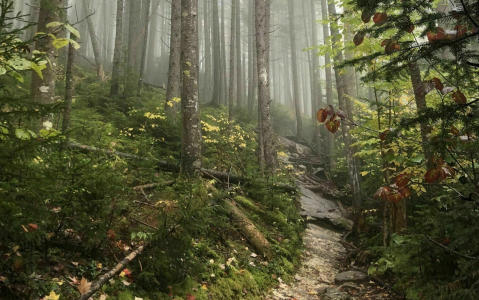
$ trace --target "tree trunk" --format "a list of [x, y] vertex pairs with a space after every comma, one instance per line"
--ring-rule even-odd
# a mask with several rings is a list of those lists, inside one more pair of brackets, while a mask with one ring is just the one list
[[252, 112], [254, 107], [254, 84], [255, 84], [253, 76], [254, 72], [254, 66], [253, 68], [254, 60], [253, 58], [254, 54], [254, 5], [253, 0], [248, 0], [248, 41], [248, 102], [247, 106], [249, 112]]
[[[43, 79], [39, 77], [36, 72], [32, 72], [32, 95], [35, 102], [42, 105], [53, 105], [55, 94], [57, 60], [57, 52], [50, 38], [43, 38], [36, 41], [35, 49], [41, 52], [44, 52], [46, 57], [51, 63], [47, 64], [47, 68], [42, 71]], [[60, 8], [63, 7], [63, 0], [50, 0], [49, 2], [41, 1], [38, 23], [38, 30], [42, 32], [49, 32], [52, 30], [46, 27], [46, 25], [52, 22], [60, 22], [62, 12]], [[51, 114], [47, 114], [36, 120], [34, 126], [34, 131], [39, 132], [43, 127], [48, 128], [52, 128], [53, 117]]]
[[[318, 125], [316, 115], [318, 110], [323, 106], [322, 99], [322, 89], [320, 80], [319, 59], [315, 52], [311, 53], [312, 67], [313, 70], [312, 73], [313, 80], [312, 81], [313, 87], [311, 88], [312, 98], [311, 96], [312, 106], [311, 104], [312, 110], [313, 134], [313, 141], [317, 155], [320, 155], [321, 151], [321, 146], [319, 126]], [[316, 19], [316, 13], [315, 0], [310, 0], [310, 15], [312, 27], [312, 32], [311, 30], [312, 38], [312, 46], [318, 45], [318, 36]]]
[[298, 139], [301, 139], [303, 134], [301, 114], [300, 96], [299, 85], [299, 77], [297, 61], [297, 56], [296, 33], [295, 29], [294, 8], [294, 0], [288, 0], [289, 31], [290, 41], [292, 58], [291, 63], [292, 61], [293, 91], [293, 97], [294, 105], [296, 116], [296, 135]]
[[[93, 23], [92, 17], [88, 17], [87, 20], [87, 24], [90, 37], [94, 55], [96, 68], [97, 68], [97, 74], [98, 78], [102, 81], [104, 80], [105, 76], [102, 63], [101, 60], [100, 47], [99, 49], [98, 39], [97, 35], [95, 33], [95, 29]], [[88, 0], [83, 0], [83, 4], [85, 15], [88, 15], [87, 16], [91, 14], [91, 10], [89, 7], [90, 1]]]
[[[129, 39], [128, 50], [128, 77], [136, 73], [136, 57], [137, 43], [136, 45], [137, 39], [137, 33], [138, 21], [140, 18], [140, 0], [130, 0], [129, 23], [129, 36], [128, 41]], [[126, 81], [131, 81], [130, 79]]]
[[[331, 60], [330, 56], [327, 52], [324, 57], [325, 63], [326, 97], [328, 105], [334, 106], [333, 97], [333, 88], [332, 75]], [[328, 146], [328, 150], [330, 169], [335, 169], [336, 164], [335, 153], [335, 136], [327, 132]], [[321, 12], [323, 21], [328, 20], [328, 0], [321, 0]], [[323, 43], [325, 46], [328, 42], [330, 36], [328, 23], [323, 23]]]
[[[149, 33], [148, 44], [148, 52], [147, 59], [146, 72], [145, 81], [153, 82], [151, 78], [154, 78], [156, 74], [160, 73], [156, 65], [157, 51], [156, 52], [157, 47], [158, 27], [158, 13], [151, 13], [151, 21]], [[157, 6], [153, 8], [153, 11], [158, 11], [159, 1]]]
[[211, 33], [209, 6], [208, 4], [210, 0], [204, 0], [204, 31], [205, 37], [204, 41], [205, 59], [205, 78], [203, 83], [204, 93], [202, 100], [205, 101], [205, 99], [211, 99], [212, 92], [211, 87], [212, 68], [211, 41]]
[[233, 111], [235, 92], [234, 88], [235, 86], [235, 11], [237, 2], [234, 0], [232, 1], [231, 16], [231, 22], [230, 45], [230, 52], [229, 63], [230, 67], [229, 80], [229, 96], [228, 100], [229, 116], [229, 121], [232, 125], [233, 115]]
[[181, 60], [183, 83], [181, 103], [182, 109], [182, 153], [181, 168], [182, 172], [191, 176], [195, 175], [201, 167], [201, 151], [202, 135], [199, 111], [198, 88], [198, 67], [199, 63], [198, 42], [198, 0], [181, 0], [181, 10], [182, 14], [181, 23]]
[[113, 61], [111, 86], [110, 96], [117, 96], [119, 93], [119, 80], [121, 72], [121, 62], [122, 44], [123, 38], [122, 33], [123, 35], [123, 16], [124, 0], [117, 0], [116, 23], [116, 30], [115, 45]]
[[259, 105], [261, 120], [261, 128], [263, 139], [265, 166], [265, 170], [267, 174], [273, 174], [276, 172], [277, 162], [276, 143], [274, 139], [274, 132], [271, 120], [269, 80], [269, 46], [269, 32], [267, 32], [268, 26], [267, 28], [268, 21], [267, 12], [270, 10], [266, 7], [270, 5], [270, 0], [255, 0], [255, 9], [256, 43], [259, 93]]
[[[427, 111], [426, 95], [425, 86], [422, 79], [419, 66], [417, 62], [409, 63], [409, 68], [411, 80], [414, 92], [415, 100], [419, 116], [424, 115]], [[426, 121], [420, 124], [421, 137], [423, 144], [423, 149], [425, 156], [428, 169], [432, 167], [432, 157], [433, 155], [428, 147], [428, 137], [429, 127]]]
[[222, 70], [221, 67], [221, 56], [220, 49], [221, 51], [220, 40], [219, 19], [218, 0], [213, 0], [213, 21], [212, 19], [213, 25], [213, 64], [214, 62], [213, 69], [214, 80], [213, 83], [213, 94], [211, 102], [213, 104], [216, 106], [220, 106], [221, 94], [221, 84], [222, 86], [221, 77]]
[[167, 91], [166, 96], [165, 111], [169, 120], [175, 122], [178, 108], [178, 102], [174, 99], [180, 97], [181, 93], [181, 21], [181, 3], [178, 1], [172, 1], [171, 16], [170, 50]]
[[222, 82], [222, 91], [221, 95], [223, 103], [226, 105], [226, 102], [228, 98], [228, 89], [226, 65], [226, 48], [225, 27], [225, 0], [222, 0], [221, 7], [221, 52], [222, 66], [221, 64], [222, 72], [221, 80]]
[[[358, 230], [361, 216], [361, 210], [362, 202], [359, 183], [359, 173], [354, 155], [354, 149], [351, 147], [352, 143], [349, 126], [343, 121], [341, 124], [345, 146], [345, 152], [347, 160], [349, 178], [352, 194], [352, 199], [355, 216], [354, 224], [355, 222], [355, 229]], [[343, 111], [347, 111], [347, 96], [344, 76], [338, 66], [342, 63], [343, 59], [342, 51], [337, 51], [334, 60], [334, 66], [339, 104], [339, 106]], [[340, 36], [337, 24], [333, 24], [330, 27], [331, 35], [334, 39], [332, 41], [333, 45], [338, 45], [341, 43]], [[334, 3], [329, 3], [328, 7], [329, 12], [332, 16], [336, 14], [336, 8]]]
[[[71, 126], [71, 111], [72, 103], [74, 88], [75, 84], [73, 76], [73, 71], [75, 56], [75, 51], [74, 45], [70, 42], [68, 49], [68, 54], [65, 78], [65, 105], [63, 113], [62, 126], [62, 132], [66, 137], [66, 142], [68, 142], [68, 132]], [[72, 35], [72, 39], [75, 39], [74, 35]]]
[[236, 71], [237, 73], [236, 78], [237, 82], [236, 87], [236, 91], [237, 107], [244, 107], [244, 97], [242, 77], [242, 64], [241, 57], [242, 59], [241, 44], [241, 18], [240, 20], [241, 0], [232, 0], [235, 1], [235, 14], [236, 44], [235, 42], [236, 50]]
[[[31, 23], [36, 23], [38, 20], [39, 14], [40, 0], [31, 0], [31, 4], [29, 10], [29, 15], [28, 22]], [[29, 27], [27, 31], [27, 40], [32, 39], [37, 31], [38, 27], [38, 25], [34, 25], [34, 26]]]
[[[143, 42], [141, 54], [141, 59], [139, 75], [138, 88], [138, 96], [141, 94], [144, 78], [147, 56], [147, 51], [148, 41], [150, 22], [150, 16], [151, 0], [147, 0], [144, 4], [146, 6], [144, 10], [145, 13], [144, 18], [144, 24], [143, 31], [145, 32], [142, 32], [143, 38], [142, 37]], [[155, 12], [156, 14], [156, 9]]]

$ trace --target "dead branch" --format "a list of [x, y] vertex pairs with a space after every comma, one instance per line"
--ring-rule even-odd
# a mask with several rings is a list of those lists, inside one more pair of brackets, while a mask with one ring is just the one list
[[90, 298], [96, 292], [107, 282], [117, 274], [121, 272], [127, 264], [128, 264], [140, 254], [142, 253], [146, 246], [147, 245], [140, 245], [136, 250], [132, 252], [121, 261], [112, 269], [104, 275], [100, 277], [97, 281], [93, 283], [89, 291], [86, 293], [80, 296], [79, 300], [86, 300]]
[[172, 185], [177, 181], [173, 180], [169, 180], [171, 181], [167, 181], [156, 183], [147, 184], [134, 187], [133, 190], [146, 190], [154, 188], [160, 186], [168, 186]]

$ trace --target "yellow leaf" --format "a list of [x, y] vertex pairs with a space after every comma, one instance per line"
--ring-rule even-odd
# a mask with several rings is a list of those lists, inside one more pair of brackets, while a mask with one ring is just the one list
[[207, 290], [207, 286], [204, 284], [203, 283], [202, 288], [203, 290]]
[[55, 295], [57, 294], [53, 291], [51, 291], [49, 295], [44, 298], [44, 300], [59, 300], [60, 296], [61, 295]]
[[125, 275], [125, 272], [122, 271], [119, 275], [121, 277], [125, 277], [126, 273]]
[[370, 171], [363, 171], [365, 172], [360, 172], [361, 176], [365, 176], [370, 173], [368, 172]]

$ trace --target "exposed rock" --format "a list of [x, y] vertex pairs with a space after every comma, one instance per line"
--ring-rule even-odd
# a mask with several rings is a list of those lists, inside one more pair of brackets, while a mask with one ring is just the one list
[[352, 300], [353, 298], [348, 294], [339, 290], [338, 288], [327, 288], [324, 294], [322, 295], [321, 300]]
[[301, 215], [306, 218], [323, 222], [333, 226], [340, 229], [346, 230], [350, 230], [353, 226], [353, 222], [343, 217], [341, 210], [338, 206], [336, 202], [325, 199], [311, 191], [302, 187], [301, 186], [301, 191], [303, 195], [301, 198], [301, 204], [302, 208]]
[[340, 286], [340, 290], [346, 292], [361, 292], [362, 290], [362, 288], [356, 284], [355, 283], [347, 282]]
[[360, 283], [366, 281], [368, 277], [368, 275], [362, 272], [358, 271], [345, 271], [347, 272], [338, 273], [335, 277], [335, 283], [336, 285], [340, 285], [347, 282], [351, 282]]

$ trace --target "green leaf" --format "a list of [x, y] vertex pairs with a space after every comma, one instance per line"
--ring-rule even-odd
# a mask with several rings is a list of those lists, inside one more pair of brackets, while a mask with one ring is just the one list
[[65, 28], [72, 34], [79, 38], [80, 38], [80, 35], [79, 31], [69, 24], [65, 24]]
[[15, 129], [15, 133], [16, 137], [22, 140], [28, 140], [30, 139], [30, 135], [29, 134], [26, 130], [22, 129]]
[[48, 23], [46, 26], [46, 28], [55, 27], [61, 26], [64, 24], [60, 22], [50, 22], [52, 23]]
[[82, 47], [75, 41], [70, 39], [70, 43], [73, 45], [74, 49], [78, 50], [79, 49]]
[[426, 157], [422, 154], [418, 154], [416, 157], [412, 157], [410, 160], [413, 162], [417, 163], [421, 163], [425, 158]]
[[59, 49], [63, 48], [69, 44], [69, 39], [63, 38], [58, 38], [52, 42], [53, 46], [57, 49]]
[[23, 83], [24, 81], [23, 77], [17, 72], [16, 71], [12, 71], [8, 73], [9, 76], [19, 81], [19, 82]]
[[2, 75], [6, 74], [6, 69], [2, 67], [0, 67], [0, 75]]
[[37, 73], [39, 77], [43, 80], [43, 76], [41, 71], [47, 67], [44, 65], [37, 65], [36, 63], [32, 62], [31, 63], [31, 68]]

